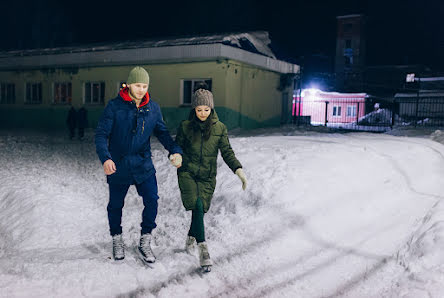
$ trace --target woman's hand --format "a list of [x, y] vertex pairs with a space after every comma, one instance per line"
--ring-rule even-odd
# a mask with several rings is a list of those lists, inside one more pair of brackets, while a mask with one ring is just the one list
[[116, 166], [114, 162], [110, 159], [108, 159], [103, 165], [104, 171], [106, 175], [110, 175], [115, 173], [116, 171]]
[[242, 169], [243, 168], [238, 168], [235, 172], [235, 173], [239, 178], [242, 182], [242, 189], [245, 190], [247, 186], [247, 180], [245, 174]]
[[181, 154], [177, 153], [175, 154], [170, 155], [170, 160], [171, 164], [177, 168], [180, 168], [182, 165], [182, 158]]

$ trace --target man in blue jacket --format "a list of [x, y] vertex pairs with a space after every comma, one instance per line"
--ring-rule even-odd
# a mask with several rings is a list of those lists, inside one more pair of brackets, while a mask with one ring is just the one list
[[170, 161], [175, 167], [180, 168], [182, 161], [182, 150], [172, 139], [163, 120], [159, 105], [151, 100], [148, 92], [149, 76], [146, 70], [141, 67], [135, 67], [130, 72], [127, 81], [127, 87], [121, 90], [116, 98], [109, 101], [98, 123], [95, 137], [96, 151], [103, 166], [109, 186], [109, 202], [107, 207], [110, 232], [113, 242], [113, 256], [115, 260], [122, 260], [125, 256], [122, 234], [121, 220], [125, 197], [131, 184], [135, 184], [138, 193], [143, 199], [144, 209], [142, 213], [141, 234], [139, 252], [143, 260], [147, 262], [155, 262], [155, 257], [151, 249], [152, 231], [156, 226], [158, 192], [154, 166], [151, 157], [150, 136], [155, 135], [170, 155]]

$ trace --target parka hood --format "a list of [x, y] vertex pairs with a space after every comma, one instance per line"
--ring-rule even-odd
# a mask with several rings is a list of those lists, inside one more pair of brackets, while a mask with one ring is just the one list
[[[120, 90], [119, 95], [124, 101], [128, 102], [132, 102], [134, 100], [130, 97], [129, 92], [129, 88], [127, 87], [123, 88], [125, 89]], [[147, 92], [143, 98], [139, 106], [139, 108], [144, 106], [147, 105], [150, 99], [149, 93]]]

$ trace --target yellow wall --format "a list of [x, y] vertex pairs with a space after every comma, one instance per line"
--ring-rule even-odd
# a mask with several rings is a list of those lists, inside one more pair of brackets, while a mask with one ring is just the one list
[[[189, 79], [208, 78], [212, 79], [212, 88], [216, 107], [220, 107], [218, 111], [231, 123], [231, 127], [242, 126], [242, 121], [265, 122], [280, 117], [282, 106], [282, 93], [276, 89], [279, 85], [280, 74], [271, 71], [263, 70], [247, 64], [231, 60], [222, 59], [218, 61], [185, 63], [143, 65], [148, 71], [150, 75], [150, 83], [149, 92], [165, 111], [174, 117], [174, 109], [179, 108], [181, 103], [181, 79]], [[15, 105], [0, 105], [3, 109], [11, 106], [18, 108], [24, 105], [26, 82], [42, 82], [43, 104], [26, 104], [27, 108], [35, 109], [42, 108], [49, 108], [57, 110], [67, 110], [68, 104], [53, 104], [53, 82], [72, 82], [72, 104], [76, 107], [83, 106], [83, 84], [88, 81], [97, 82], [105, 82], [105, 103], [117, 95], [120, 81], [125, 81], [129, 72], [134, 66], [111, 66], [108, 67], [74, 68], [62, 70], [40, 70], [28, 71], [0, 72], [0, 82], [15, 83], [16, 93]], [[100, 108], [104, 105], [87, 105], [93, 108]], [[181, 114], [186, 113], [182, 107]]]

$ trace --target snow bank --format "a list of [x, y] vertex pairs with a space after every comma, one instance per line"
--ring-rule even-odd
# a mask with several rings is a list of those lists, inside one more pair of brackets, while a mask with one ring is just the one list
[[444, 255], [443, 251], [444, 245], [444, 201], [440, 200], [424, 218], [421, 226], [414, 234], [408, 243], [400, 251], [398, 255], [398, 262], [405, 268], [407, 275], [401, 279], [398, 292], [401, 297], [442, 297], [444, 289]]

